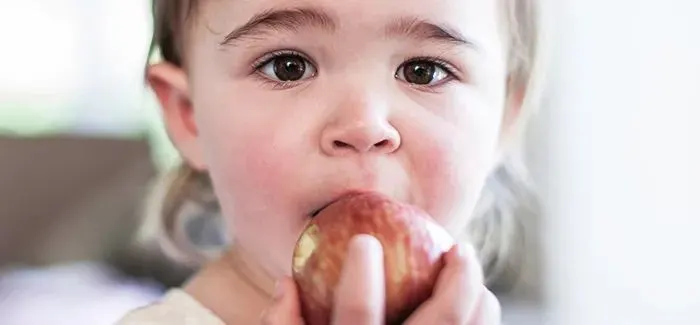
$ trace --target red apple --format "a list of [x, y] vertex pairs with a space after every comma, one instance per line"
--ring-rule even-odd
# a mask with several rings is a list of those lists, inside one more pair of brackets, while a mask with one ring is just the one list
[[331, 318], [335, 288], [338, 283], [350, 240], [357, 234], [368, 234], [376, 237], [383, 246], [386, 287], [386, 324], [400, 324], [421, 304], [430, 297], [438, 275], [443, 266], [442, 256], [454, 245], [454, 241], [450, 235], [424, 212], [418, 208], [397, 202], [381, 194], [375, 193], [355, 193], [341, 198], [325, 208], [312, 219], [299, 238], [294, 252], [293, 277], [299, 290], [303, 316], [307, 325], [329, 325]]

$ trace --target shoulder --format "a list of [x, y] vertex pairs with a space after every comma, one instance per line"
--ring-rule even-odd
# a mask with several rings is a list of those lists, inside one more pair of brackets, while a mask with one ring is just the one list
[[181, 290], [171, 290], [160, 302], [132, 311], [119, 321], [116, 325], [159, 325], [163, 324], [174, 325], [225, 325], [221, 320], [192, 297]]

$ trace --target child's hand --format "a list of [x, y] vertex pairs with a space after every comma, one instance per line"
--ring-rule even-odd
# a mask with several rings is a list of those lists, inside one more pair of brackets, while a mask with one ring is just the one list
[[[446, 265], [440, 276], [433, 296], [420, 307], [407, 321], [406, 325], [443, 324], [468, 325], [501, 325], [500, 305], [495, 296], [484, 287], [482, 271], [475, 253], [473, 249], [460, 249], [454, 248], [446, 255]], [[384, 277], [382, 248], [377, 240], [369, 236], [359, 236], [353, 240], [337, 291], [332, 325], [384, 325]], [[273, 304], [263, 317], [263, 325], [303, 325], [296, 286], [291, 280], [285, 279], [279, 283], [279, 293]]]

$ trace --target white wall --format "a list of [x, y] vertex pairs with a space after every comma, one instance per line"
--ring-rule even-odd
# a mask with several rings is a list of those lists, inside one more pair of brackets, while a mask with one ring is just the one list
[[119, 134], [141, 131], [145, 127], [146, 119], [142, 68], [145, 64], [151, 26], [149, 14], [150, 0], [0, 0], [0, 129], [7, 129], [23, 133], [62, 131]]
[[551, 325], [617, 325], [700, 324], [700, 1], [694, 0], [553, 0], [555, 56], [550, 83], [548, 104], [536, 126], [530, 152], [536, 177], [543, 186], [547, 213], [542, 231], [547, 260], [545, 283], [548, 287], [548, 318]]

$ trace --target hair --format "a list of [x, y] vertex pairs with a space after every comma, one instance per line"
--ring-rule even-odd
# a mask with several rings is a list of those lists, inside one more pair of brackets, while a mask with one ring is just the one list
[[[536, 195], [520, 155], [516, 153], [505, 158], [494, 170], [486, 182], [469, 227], [464, 231], [464, 239], [475, 245], [483, 264], [487, 284], [492, 288], [511, 288], [518, 280], [524, 261], [526, 239], [524, 221], [537, 215]], [[158, 238], [166, 252], [181, 262], [196, 266], [211, 258], [215, 252], [203, 252], [191, 237], [187, 238], [186, 224], [194, 213], [186, 211], [194, 206], [205, 209], [198, 212], [205, 218], [217, 218], [219, 212], [208, 175], [183, 163], [166, 173], [157, 181], [148, 205], [146, 220], [140, 238]], [[540, 62], [541, 10], [538, 5], [539, 0], [500, 0], [503, 6], [504, 30], [509, 45], [507, 54], [509, 74], [508, 92], [518, 89], [526, 89], [521, 116], [515, 129], [519, 133], [524, 129], [524, 124], [538, 107], [541, 75], [538, 71]], [[197, 0], [153, 0], [154, 31], [149, 55], [159, 53], [162, 60], [184, 68], [183, 45], [186, 30], [197, 8]]]

